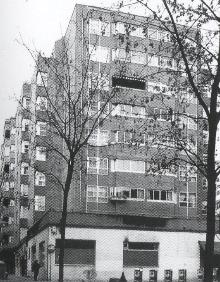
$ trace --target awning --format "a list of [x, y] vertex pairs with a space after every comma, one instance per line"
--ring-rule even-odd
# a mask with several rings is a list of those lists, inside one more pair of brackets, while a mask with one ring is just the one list
[[[220, 255], [220, 242], [214, 242], [214, 255]], [[199, 245], [202, 250], [205, 251], [205, 246], [206, 242], [204, 241], [199, 241]]]

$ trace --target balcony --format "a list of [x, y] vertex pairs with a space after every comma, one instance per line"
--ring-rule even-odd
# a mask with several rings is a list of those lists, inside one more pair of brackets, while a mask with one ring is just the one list
[[113, 202], [125, 202], [127, 198], [126, 196], [120, 195], [111, 195], [109, 198], [110, 201]]

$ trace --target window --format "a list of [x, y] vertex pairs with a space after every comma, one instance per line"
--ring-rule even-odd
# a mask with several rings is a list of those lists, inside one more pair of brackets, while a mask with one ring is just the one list
[[163, 68], [167, 68], [174, 69], [176, 68], [176, 63], [174, 59], [170, 57], [162, 57], [162, 55], [159, 59], [159, 66]]
[[113, 34], [125, 34], [126, 32], [125, 23], [119, 22], [115, 23], [113, 25]]
[[89, 105], [88, 103], [89, 111], [89, 115], [93, 117], [93, 116], [96, 117], [99, 115], [99, 117], [107, 117], [109, 113], [109, 104], [104, 101], [96, 100], [94, 96], [94, 99], [89, 100]]
[[98, 46], [89, 45], [89, 58], [91, 61], [95, 61], [105, 63], [109, 63], [110, 57], [110, 49], [108, 47]]
[[[183, 88], [180, 93], [181, 101], [181, 103], [193, 104], [197, 104], [197, 99], [192, 91], [193, 90], [188, 89], [190, 88], [185, 89], [187, 88]], [[178, 89], [177, 90], [178, 92]]]
[[87, 170], [88, 174], [98, 174], [107, 175], [108, 173], [108, 159], [106, 158], [100, 159], [102, 158], [94, 157], [89, 157], [88, 160]]
[[168, 111], [169, 110], [165, 109], [154, 108], [154, 118], [160, 120], [169, 120], [170, 118], [170, 114], [169, 116]]
[[41, 266], [44, 266], [45, 262], [45, 253], [46, 255], [45, 241], [43, 241], [39, 243], [39, 262]]
[[4, 186], [2, 187], [4, 187], [4, 191], [9, 191], [9, 182], [7, 181], [8, 182], [4, 182]]
[[35, 211], [45, 211], [45, 196], [35, 196]]
[[[64, 248], [64, 264], [68, 265], [72, 265], [76, 264], [77, 265], [83, 265], [87, 268], [85, 269], [89, 269], [91, 265], [95, 266], [95, 249], [96, 241], [88, 240], [81, 240], [65, 239]], [[59, 253], [61, 245], [61, 241], [60, 239], [56, 239], [55, 260], [55, 264], [59, 264]]]
[[31, 258], [32, 264], [36, 259], [36, 245], [34, 245], [36, 244], [32, 245], [31, 250]]
[[11, 181], [10, 184], [10, 189], [13, 189], [14, 187], [14, 181]]
[[202, 180], [202, 186], [204, 190], [206, 190], [208, 186], [208, 182], [206, 177], [203, 177]]
[[150, 190], [149, 193], [149, 200], [158, 201], [172, 201], [172, 191], [166, 190]]
[[47, 108], [47, 99], [46, 97], [38, 96], [36, 102], [36, 110], [43, 111], [45, 111]]
[[104, 36], [110, 36], [110, 23], [102, 21], [98, 19], [90, 19], [89, 22], [89, 32], [90, 34], [94, 34]]
[[30, 146], [29, 142], [30, 141], [22, 141], [22, 153], [29, 153], [29, 144]]
[[127, 33], [131, 35], [132, 36], [140, 37], [142, 38], [144, 37], [143, 28], [133, 25], [126, 23], [118, 22], [113, 24], [113, 34], [125, 34]]
[[121, 199], [119, 198], [130, 200], [139, 200], [143, 201], [145, 198], [145, 190], [142, 188], [138, 188], [120, 187], [113, 187], [111, 188], [110, 189], [110, 197], [117, 198]]
[[35, 176], [35, 185], [40, 186], [45, 186], [45, 184], [46, 178], [44, 173], [36, 171]]
[[5, 131], [5, 138], [9, 139], [10, 137], [10, 131], [11, 130], [7, 129]]
[[98, 90], [96, 89], [108, 91], [109, 89], [109, 74], [99, 73], [89, 72], [88, 75], [88, 88], [92, 90]]
[[158, 40], [158, 30], [156, 29], [149, 28], [148, 31], [148, 38], [154, 40]]
[[145, 107], [129, 105], [122, 104], [118, 104], [116, 105], [112, 105], [112, 113], [111, 111], [112, 116], [117, 116], [115, 115], [122, 116], [138, 118], [145, 118]]
[[171, 93], [167, 85], [159, 83], [152, 82], [148, 82], [148, 92], [156, 94], [171, 95]]
[[26, 119], [23, 119], [22, 122], [22, 131], [28, 131], [29, 130], [29, 126], [30, 120]]
[[197, 130], [197, 126], [196, 117], [192, 118], [194, 117], [189, 117], [188, 120], [188, 129]]
[[123, 245], [123, 266], [126, 267], [157, 267], [158, 265], [158, 251], [159, 243], [155, 242], [132, 242], [128, 241], [130, 242], [124, 242]]
[[111, 171], [127, 172], [134, 173], [145, 173], [145, 162], [143, 161], [125, 160], [115, 159], [117, 160], [111, 160]]
[[15, 163], [11, 163], [10, 165], [10, 169], [12, 172], [15, 168]]
[[105, 186], [88, 186], [87, 189], [87, 201], [90, 202], [107, 203], [108, 201], [108, 188]]
[[15, 145], [11, 145], [10, 150], [12, 151], [10, 152], [15, 152]]
[[[109, 137], [109, 131], [107, 130], [102, 130], [98, 128], [98, 129], [93, 130], [93, 131], [88, 140], [88, 142], [90, 145], [97, 146], [103, 146], [108, 145]], [[88, 135], [91, 131], [92, 130], [88, 130]]]
[[46, 87], [47, 86], [48, 78], [48, 74], [45, 72], [38, 72], [37, 77], [37, 85]]
[[185, 127], [188, 127], [188, 129], [195, 130], [197, 130], [197, 124], [196, 120], [197, 122], [196, 116], [186, 117], [181, 117], [183, 116], [179, 117], [179, 126], [181, 129], [185, 129]]
[[7, 145], [4, 149], [4, 155], [5, 157], [9, 157], [10, 153], [10, 147], [8, 146]]
[[28, 97], [23, 97], [22, 101], [23, 107], [24, 109], [28, 109], [30, 106], [31, 99]]
[[44, 147], [36, 147], [36, 160], [42, 161], [46, 161], [46, 148]]
[[144, 32], [142, 27], [138, 27], [133, 25], [130, 25], [130, 31], [131, 29], [130, 34], [132, 36], [134, 36], [144, 38], [145, 36]]
[[29, 211], [28, 207], [22, 206], [20, 206], [20, 218], [28, 218], [28, 215]]
[[37, 121], [36, 126], [36, 135], [41, 136], [46, 136], [47, 134], [47, 124], [48, 123], [44, 122]]
[[29, 165], [26, 163], [22, 162], [21, 165], [21, 174], [24, 175], [28, 175], [29, 173]]
[[15, 201], [11, 199], [10, 200], [10, 206], [15, 206]]
[[142, 64], [146, 64], [146, 53], [135, 51], [131, 51], [131, 63]]
[[196, 206], [196, 193], [188, 193], [188, 197], [187, 198], [187, 193], [180, 193], [179, 198], [179, 203], [180, 207], [186, 207], [195, 208]]
[[187, 180], [191, 182], [196, 182], [197, 180], [197, 175], [196, 168], [190, 165], [180, 165], [179, 168], [179, 180], [182, 181], [187, 181]]
[[14, 222], [14, 218], [13, 217], [9, 217], [8, 222], [8, 224], [13, 224]]
[[112, 49], [112, 60], [114, 61], [116, 60], [129, 62], [139, 64], [146, 64], [146, 53], [138, 51], [134, 51], [132, 50], [128, 52], [124, 49], [119, 48], [117, 49]]
[[145, 90], [145, 82], [146, 81], [137, 79], [125, 77], [112, 77], [112, 87], [122, 87], [136, 89], [141, 90]]
[[126, 131], [115, 131], [114, 133], [114, 137], [113, 142], [116, 143], [121, 143], [134, 145], [141, 146], [145, 145], [145, 134], [143, 133], [137, 133]]
[[21, 195], [26, 196], [28, 196], [28, 185], [22, 184], [21, 185]]
[[9, 173], [10, 168], [9, 165], [10, 164], [5, 164], [4, 167], [4, 173]]
[[169, 42], [170, 41], [170, 37], [169, 33], [168, 33], [165, 31], [158, 31], [158, 35], [159, 39], [160, 40], [164, 42]]
[[149, 54], [148, 57], [148, 65], [151, 66], [158, 67], [159, 63], [159, 57], [153, 54]]

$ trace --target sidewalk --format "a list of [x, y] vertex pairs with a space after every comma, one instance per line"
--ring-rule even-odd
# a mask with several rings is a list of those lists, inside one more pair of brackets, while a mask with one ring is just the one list
[[[34, 282], [34, 281], [33, 277], [22, 277], [13, 275], [9, 275], [7, 280], [1, 280], [0, 278], [0, 282], [5, 281], [5, 282], [10, 281], [21, 281], [19, 282], [25, 281]], [[73, 280], [75, 281], [71, 280], [73, 281], [68, 280], [64, 280], [64, 282], [79, 282], [79, 281], [81, 282], [82, 280]], [[41, 282], [45, 282], [49, 280], [42, 280], [38, 279], [37, 281]], [[59, 280], [51, 280], [51, 282], [56, 282]]]

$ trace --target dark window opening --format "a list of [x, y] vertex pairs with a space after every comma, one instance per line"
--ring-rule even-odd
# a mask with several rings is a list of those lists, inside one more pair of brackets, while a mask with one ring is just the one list
[[116, 77], [112, 77], [112, 87], [124, 87], [136, 89], [145, 90], [145, 81], [130, 78]]
[[36, 245], [32, 245], [31, 250], [31, 255], [32, 261], [33, 263], [36, 259]]
[[[64, 263], [67, 264], [90, 265], [95, 265], [95, 241], [89, 240], [78, 240], [66, 239], [65, 242], [64, 259]], [[55, 263], [58, 264], [59, 262], [59, 255], [61, 240], [57, 238], [56, 242], [55, 259]]]
[[8, 207], [10, 203], [10, 199], [8, 198], [4, 198], [2, 203], [4, 203], [2, 204], [6, 207]]
[[5, 173], [9, 173], [9, 164], [5, 164], [4, 167], [4, 171]]
[[158, 249], [158, 245], [160, 244], [156, 243], [142, 242], [141, 242], [128, 242], [128, 249], [137, 250], [156, 250]]
[[10, 138], [10, 130], [8, 129], [6, 130], [5, 131], [5, 138]]
[[137, 191], [139, 190], [135, 189], [131, 189], [131, 198], [137, 198]]
[[9, 222], [9, 217], [7, 216], [3, 216], [2, 220], [7, 223]]

